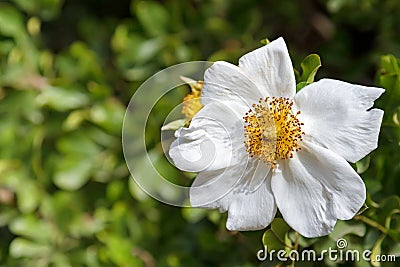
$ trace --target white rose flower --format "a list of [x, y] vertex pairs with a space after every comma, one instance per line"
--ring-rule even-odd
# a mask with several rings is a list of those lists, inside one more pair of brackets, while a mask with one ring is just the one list
[[287, 223], [304, 237], [314, 237], [326, 235], [332, 231], [337, 220], [350, 220], [364, 204], [366, 196], [365, 184], [347, 161], [355, 163], [376, 148], [383, 114], [383, 110], [371, 109], [376, 99], [385, 91], [380, 88], [362, 86], [331, 79], [324, 79], [306, 86], [296, 94], [296, 84], [292, 65], [285, 42], [280, 38], [266, 45], [241, 57], [238, 66], [225, 62], [216, 62], [205, 73], [201, 101], [204, 106], [193, 118], [189, 128], [181, 128], [174, 133], [177, 138], [171, 145], [169, 154], [177, 167], [186, 171], [199, 172], [190, 190], [190, 200], [193, 207], [219, 208], [221, 212], [229, 211], [226, 226], [229, 230], [255, 230], [264, 228], [270, 224], [278, 209]]

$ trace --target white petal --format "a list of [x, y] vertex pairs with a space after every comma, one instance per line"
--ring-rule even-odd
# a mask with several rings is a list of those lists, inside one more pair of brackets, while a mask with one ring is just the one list
[[177, 132], [178, 137], [170, 146], [169, 154], [173, 161], [176, 167], [182, 170], [195, 172], [210, 168], [213, 162], [221, 166], [213, 166], [213, 168], [224, 168], [227, 163], [224, 161], [216, 161], [216, 153], [217, 151], [226, 153], [230, 158], [230, 147], [219, 146], [219, 143], [214, 143], [210, 136], [203, 130], [200, 129], [191, 131], [179, 130]]
[[351, 162], [356, 162], [365, 156], [377, 147], [378, 136], [383, 115], [383, 111], [378, 109], [367, 110], [372, 107], [374, 102], [384, 91], [384, 89], [350, 84], [345, 82], [328, 79], [323, 79], [305, 87], [295, 96], [294, 101], [301, 113], [298, 118], [305, 124], [302, 128], [305, 133], [305, 138], [309, 138], [336, 153]]
[[[240, 165], [226, 169], [225, 173], [216, 171], [212, 172], [203, 172], [199, 174], [191, 188], [190, 194], [190, 198], [192, 206], [200, 206], [210, 208], [219, 208], [221, 212], [228, 211], [228, 219], [226, 225], [227, 229], [232, 230], [256, 230], [264, 228], [269, 225], [275, 215], [277, 209], [270, 185], [271, 177], [267, 172], [256, 171], [256, 168], [250, 168], [248, 173], [243, 173], [243, 167]], [[255, 190], [245, 182], [254, 178], [254, 176], [261, 176], [255, 179], [263, 181]], [[226, 191], [229, 187], [229, 192]]]
[[299, 159], [303, 166], [309, 166], [307, 169], [311, 176], [318, 180], [324, 185], [330, 196], [333, 202], [333, 213], [336, 218], [343, 220], [348, 220], [353, 218], [360, 209], [364, 203], [366, 198], [366, 189], [364, 183], [360, 177], [346, 161], [346, 160], [329, 150], [309, 142], [304, 142], [303, 152], [299, 154]]
[[228, 167], [238, 163], [242, 158], [237, 154], [245, 150], [244, 143], [243, 121], [242, 116], [247, 108], [232, 102], [216, 102], [206, 106], [198, 112], [192, 120], [189, 128], [182, 128], [175, 132], [177, 139], [171, 144], [169, 154], [173, 161], [176, 167], [182, 170], [196, 172], [207, 170], [215, 170]]
[[294, 158], [289, 160], [281, 161], [280, 166], [272, 178], [272, 189], [279, 209], [287, 223], [294, 229], [306, 237], [315, 237], [329, 234], [332, 230], [337, 219], [347, 220], [352, 218], [362, 206], [365, 200], [366, 194], [365, 185], [359, 176], [343, 158], [324, 148], [316, 145], [310, 142], [302, 142], [302, 150], [296, 153]]
[[267, 91], [269, 96], [281, 97], [287, 97], [292, 98], [295, 94], [295, 80], [293, 66], [285, 43], [282, 37], [241, 57], [239, 61], [239, 67], [243, 69], [249, 76], [254, 83], [260, 88]]
[[266, 98], [266, 92], [262, 93], [246, 74], [245, 72], [235, 65], [221, 61], [217, 61], [205, 72], [204, 83], [202, 90], [201, 101], [203, 105], [216, 101], [235, 101], [248, 106], [254, 103], [257, 103], [260, 98]]
[[193, 207], [214, 208], [219, 208], [222, 213], [227, 210], [229, 206], [229, 201], [228, 193], [230, 193], [240, 181], [243, 177], [246, 167], [246, 161], [242, 164], [239, 164], [223, 169], [211, 171], [204, 171], [199, 173], [193, 183], [190, 189], [190, 202]]
[[[249, 157], [245, 150], [241, 150], [240, 155], [241, 161], [234, 165], [222, 170], [206, 171], [200, 172], [193, 183], [190, 192], [190, 197], [191, 205], [195, 207], [220, 208], [221, 211], [225, 211], [228, 209], [231, 197], [235, 198], [234, 195], [239, 194], [251, 194], [259, 190], [260, 187], [265, 183], [270, 170], [270, 168], [262, 162]], [[233, 189], [233, 195], [225, 196]]]
[[267, 178], [267, 175], [270, 174], [271, 166], [260, 160], [258, 160], [254, 158], [248, 158], [248, 170], [245, 174], [244, 178], [241, 182], [242, 191], [246, 191], [248, 193], [252, 193], [258, 190], [259, 187], [264, 183]]
[[307, 168], [313, 167], [308, 165], [304, 165], [299, 159], [299, 154], [303, 151], [299, 151], [292, 159], [280, 161], [280, 167], [275, 169], [272, 178], [272, 189], [278, 208], [286, 222], [295, 230], [305, 237], [316, 237], [326, 235], [333, 230], [336, 220], [332, 213], [332, 208], [333, 204], [329, 194], [325, 187], [308, 172]]
[[232, 231], [236, 230], [240, 231], [255, 230], [263, 229], [270, 224], [274, 217], [277, 209], [271, 187], [271, 175], [256, 191], [247, 194], [239, 191], [238, 194], [232, 193], [233, 202], [229, 205], [228, 218], [226, 224], [227, 229]]

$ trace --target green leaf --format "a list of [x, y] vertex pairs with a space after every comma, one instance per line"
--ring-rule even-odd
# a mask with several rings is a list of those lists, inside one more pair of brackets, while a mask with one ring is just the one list
[[207, 216], [207, 209], [195, 208], [188, 207], [190, 208], [182, 208], [182, 214], [183, 216], [188, 222], [195, 223]]
[[382, 243], [386, 236], [385, 234], [382, 234], [377, 241], [372, 249], [370, 258], [371, 260], [370, 262], [373, 267], [380, 267], [381, 265], [379, 261], [373, 260], [376, 259], [381, 255], [381, 247]]
[[[85, 198], [77, 192], [67, 192], [60, 190], [53, 194], [42, 198], [42, 202], [40, 208], [40, 214], [49, 221], [50, 221], [56, 225], [58, 230], [63, 233], [68, 232], [73, 222], [77, 221], [77, 217], [81, 214], [84, 207]], [[71, 205], [71, 203], [79, 203], [75, 205]]]
[[221, 218], [223, 215], [217, 210], [212, 210], [207, 213], [207, 216], [208, 220], [209, 220], [215, 224], [219, 224], [217, 223], [220, 222]]
[[294, 69], [295, 75], [297, 81], [296, 90], [297, 91], [301, 90], [304, 87], [313, 82], [316, 74], [319, 68], [322, 66], [321, 63], [320, 57], [316, 54], [310, 54], [302, 61], [300, 65], [301, 69], [300, 73], [298, 70]]
[[[135, 59], [135, 64], [141, 64], [154, 60], [154, 58], [160, 51], [165, 43], [165, 42], [164, 38], [154, 38], [152, 39], [146, 40], [142, 42], [138, 45], [137, 51], [135, 51], [136, 55], [137, 55]], [[130, 50], [129, 53], [131, 53]]]
[[301, 77], [301, 81], [305, 81], [308, 84], [312, 83], [319, 68], [322, 66], [321, 63], [320, 57], [316, 54], [311, 54], [305, 58], [301, 63], [301, 71], [302, 69]]
[[92, 161], [91, 161], [84, 157], [77, 157], [74, 155], [70, 155], [60, 159], [57, 166], [54, 177], [54, 183], [62, 189], [67, 190], [76, 190], [80, 188], [90, 179], [90, 175], [92, 170]]
[[299, 83], [296, 85], [296, 91], [299, 91], [300, 90], [307, 85], [308, 85], [308, 83], [304, 81]]
[[366, 234], [366, 225], [360, 222], [355, 222], [357, 223], [343, 221], [339, 220], [336, 224], [333, 232], [332, 232], [328, 235], [335, 240], [337, 240], [348, 234], [351, 234], [362, 237]]
[[275, 218], [271, 224], [271, 229], [268, 229], [264, 234], [262, 240], [264, 245], [267, 246], [268, 251], [271, 251], [272, 249], [277, 250], [287, 250], [291, 248], [292, 244], [288, 235], [290, 228], [285, 221], [281, 218]]
[[[76, 190], [83, 186], [88, 181], [95, 170], [100, 174], [115, 166], [114, 158], [107, 157], [107, 153], [99, 153], [102, 151], [100, 147], [92, 138], [102, 139], [109, 136], [104, 136], [104, 132], [92, 131], [87, 130], [85, 131], [79, 131], [73, 132], [59, 139], [56, 145], [57, 149], [60, 154], [55, 160], [57, 164], [55, 168], [54, 183], [61, 188], [68, 190]], [[105, 141], [103, 140], [95, 140], [98, 141]]]
[[14, 0], [15, 3], [22, 9], [29, 12], [34, 12], [35, 8], [37, 8], [37, 2], [39, 1], [23, 0]]
[[47, 256], [51, 254], [51, 247], [33, 242], [22, 238], [16, 238], [11, 242], [10, 247], [10, 255], [15, 258], [25, 257], [34, 258], [40, 257]]
[[141, 263], [140, 260], [133, 255], [132, 251], [134, 247], [130, 239], [115, 233], [110, 233], [112, 234], [102, 235], [103, 242], [106, 244], [107, 248], [106, 254], [113, 263], [118, 266], [140, 266]]
[[295, 242], [296, 238], [297, 240], [297, 241], [301, 248], [302, 247], [309, 247], [315, 243], [320, 239], [316, 238], [308, 238], [304, 237], [293, 231], [291, 231], [288, 233], [289, 239], [290, 237], [291, 242]]
[[94, 106], [90, 109], [89, 116], [89, 120], [94, 123], [104, 128], [110, 132], [116, 134], [120, 134], [122, 128], [122, 124], [125, 112], [125, 109], [120, 102], [114, 99], [110, 99], [101, 105]]
[[40, 243], [49, 243], [51, 239], [52, 232], [50, 226], [44, 221], [39, 219], [32, 215], [26, 215], [17, 218], [11, 222], [9, 226], [11, 231], [13, 234], [25, 237]]
[[41, 193], [38, 187], [35, 182], [29, 179], [25, 179], [23, 183], [19, 186], [16, 188], [17, 200], [18, 207], [21, 212], [26, 213], [33, 212], [37, 207], [40, 201]]
[[400, 90], [400, 74], [394, 73], [390, 73], [392, 74], [384, 74], [379, 77], [379, 84], [383, 87], [391, 91], [391, 92]]
[[158, 36], [163, 34], [166, 32], [168, 24], [170, 18], [168, 13], [165, 8], [157, 2], [153, 1], [133, 1], [133, 11], [148, 34], [152, 36]]
[[386, 74], [399, 73], [400, 71], [399, 65], [397, 60], [395, 56], [391, 55], [386, 55], [381, 57], [381, 74]]
[[25, 29], [23, 21], [22, 16], [15, 8], [10, 5], [6, 3], [0, 3], [0, 33], [1, 33], [7, 36], [14, 36], [14, 37], [24, 33], [24, 29]]
[[38, 14], [46, 20], [48, 20], [54, 18], [58, 13], [64, 1], [62, 0], [37, 0], [33, 1], [31, 0], [13, 0], [17, 4], [19, 5], [21, 9], [22, 9], [27, 12], [26, 13], [31, 14], [40, 13]]
[[83, 122], [87, 117], [87, 113], [89, 113], [85, 110], [77, 110], [70, 113], [67, 118], [64, 122], [62, 126], [62, 128], [68, 131], [76, 130]]
[[263, 245], [267, 247], [267, 251], [270, 252], [273, 250], [277, 251], [286, 249], [285, 244], [280, 240], [279, 240], [271, 229], [268, 229], [264, 234], [262, 238]]
[[[381, 57], [381, 64], [379, 72], [379, 84], [383, 87], [391, 91], [392, 95], [391, 99], [395, 99], [399, 96], [400, 90], [400, 69], [398, 60], [392, 55], [386, 55]], [[390, 104], [387, 105], [390, 106]]]
[[300, 81], [301, 75], [299, 71], [299, 69], [298, 71], [295, 67], [294, 69], [295, 79], [296, 81]]
[[114, 34], [111, 40], [111, 44], [113, 49], [118, 52], [122, 52], [127, 48], [130, 41], [129, 30], [127, 26], [123, 24], [116, 26], [116, 28]]
[[97, 218], [85, 213], [81, 213], [80, 216], [78, 216], [68, 225], [69, 231], [73, 237], [90, 237], [104, 229], [104, 223], [102, 220], [98, 220]]
[[292, 243], [289, 237], [288, 233], [290, 229], [289, 225], [281, 218], [275, 218], [271, 225], [271, 228], [274, 233], [280, 240], [284, 241], [285, 247], [285, 248], [288, 252], [290, 250], [288, 249], [292, 247]]
[[67, 154], [74, 154], [78, 157], [81, 156], [92, 157], [96, 155], [101, 151], [98, 145], [92, 141], [88, 135], [88, 131], [78, 131], [80, 132], [75, 132], [68, 135], [65, 135], [61, 138], [60, 138], [56, 144], [57, 149], [60, 153]]
[[281, 218], [275, 218], [272, 223], [271, 226], [272, 231], [274, 232], [276, 236], [282, 240], [286, 239], [285, 238], [285, 237], [290, 229], [289, 225]]
[[52, 256], [52, 261], [54, 265], [54, 266], [61, 267], [68, 267], [73, 266], [70, 261], [71, 259], [69, 257], [62, 253], [53, 253]]
[[137, 66], [127, 69], [124, 73], [125, 78], [130, 81], [140, 81], [146, 79], [157, 71], [152, 65], [148, 65], [144, 66]]
[[108, 200], [114, 201], [118, 200], [121, 196], [125, 188], [126, 184], [119, 180], [115, 181], [113, 181], [108, 184], [107, 189], [106, 195]]
[[131, 176], [129, 179], [128, 185], [129, 191], [132, 196], [133, 197], [139, 201], [143, 202], [144, 201], [149, 199], [149, 194], [148, 196], [144, 190], [140, 187], [139, 186]]
[[367, 170], [368, 170], [370, 163], [370, 155], [367, 156], [360, 160], [356, 162], [357, 172], [357, 173], [361, 174]]
[[318, 240], [314, 243], [313, 247], [317, 253], [317, 254], [321, 254], [323, 252], [321, 251], [328, 250], [329, 248], [333, 249], [337, 248], [337, 244], [336, 241], [331, 238], [325, 238], [321, 237], [323, 238], [315, 238]]
[[88, 97], [84, 94], [78, 91], [51, 86], [46, 86], [41, 92], [38, 96], [36, 101], [42, 106], [47, 106], [58, 111], [65, 111], [85, 106], [89, 101]]
[[261, 40], [260, 43], [266, 45], [270, 43], [270, 40], [267, 38], [265, 38]]
[[400, 106], [398, 106], [395, 110], [393, 114], [392, 119], [395, 125], [400, 126]]

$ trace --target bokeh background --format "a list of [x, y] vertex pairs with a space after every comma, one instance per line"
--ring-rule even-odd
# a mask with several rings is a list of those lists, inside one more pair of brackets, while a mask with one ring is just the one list
[[[288, 45], [294, 65], [298, 69], [303, 58], [311, 53], [319, 54], [323, 63], [316, 78], [329, 77], [356, 83], [386, 87], [386, 94], [375, 104], [386, 111], [378, 149], [353, 166], [363, 176], [368, 192], [367, 209], [352, 221], [339, 223], [331, 235], [316, 239], [299, 238], [298, 249], [313, 248], [319, 251], [330, 246], [335, 247], [335, 240], [345, 237], [351, 248], [372, 250], [376, 254], [391, 254], [400, 256], [400, 68], [396, 57], [400, 57], [400, 0], [282, 0], [278, 1], [178, 0], [151, 1], [123, 0], [0, 0], [0, 266], [8, 267], [79, 266], [274, 266], [278, 263], [258, 262], [256, 252], [263, 247], [263, 230], [252, 232], [230, 232], [225, 229], [226, 214], [210, 211], [171, 207], [148, 197], [131, 179], [123, 158], [121, 144], [121, 130], [124, 113], [129, 100], [141, 83], [157, 71], [177, 63], [196, 60], [223, 60], [235, 63], [241, 55], [262, 45], [259, 41], [265, 38], [274, 39], [283, 35]], [[146, 139], [149, 151], [156, 155], [154, 165], [171, 180], [190, 185], [194, 175], [182, 173], [169, 164], [160, 150], [160, 128], [166, 115], [185, 95], [179, 92], [167, 96], [157, 105], [149, 120]], [[297, 266], [371, 266], [368, 262], [341, 262], [296, 263]], [[273, 233], [293, 240], [293, 232]], [[381, 266], [400, 266], [400, 260], [397, 256], [397, 263], [381, 263]], [[271, 231], [264, 238], [264, 244], [270, 241]]]

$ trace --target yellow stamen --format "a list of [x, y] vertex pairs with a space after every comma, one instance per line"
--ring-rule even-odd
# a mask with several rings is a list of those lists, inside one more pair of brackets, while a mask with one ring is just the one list
[[300, 113], [300, 110], [295, 114], [292, 113], [293, 102], [287, 98], [282, 98], [268, 97], [264, 99], [260, 99], [258, 104], [253, 104], [253, 108], [249, 110], [244, 118], [246, 125], [244, 126], [245, 136], [245, 142], [246, 149], [251, 157], [257, 156], [259, 160], [265, 161], [264, 162], [274, 168], [278, 160], [293, 158], [293, 153], [300, 150], [299, 141], [303, 141], [302, 137], [305, 133], [301, 129], [302, 124], [297, 117]]
[[191, 88], [191, 92], [185, 96], [183, 100], [182, 113], [185, 117], [188, 123], [189, 122], [199, 110], [203, 107], [200, 101], [200, 97], [203, 84], [203, 81], [197, 81], [196, 83], [190, 84], [189, 84]]

